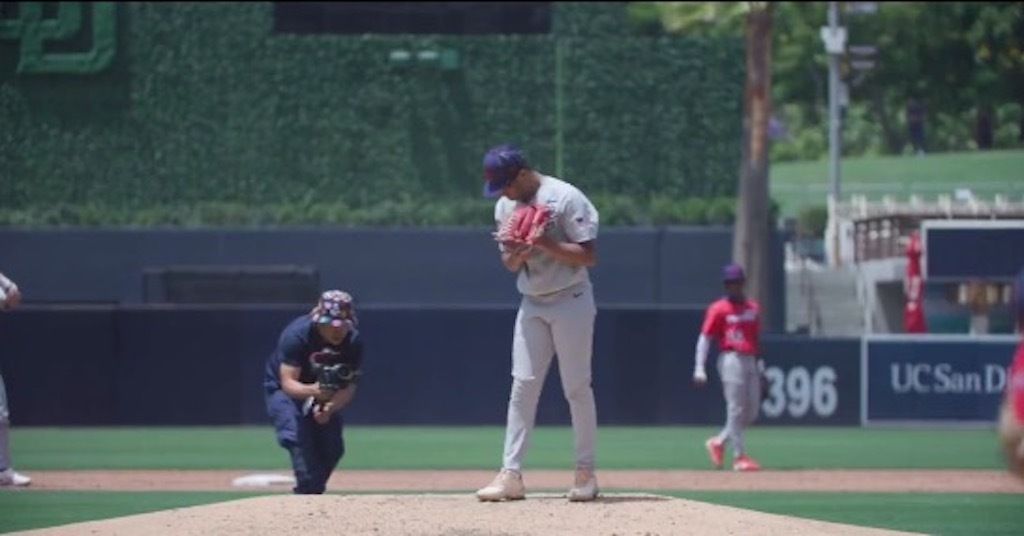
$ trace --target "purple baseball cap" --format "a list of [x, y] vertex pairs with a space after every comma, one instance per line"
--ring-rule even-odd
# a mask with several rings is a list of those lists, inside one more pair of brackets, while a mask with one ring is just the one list
[[502, 191], [518, 174], [522, 169], [530, 167], [521, 149], [511, 144], [504, 144], [489, 149], [483, 158], [484, 176], [485, 181], [483, 189], [484, 197], [492, 198], [499, 197]]
[[352, 296], [346, 292], [339, 290], [329, 290], [322, 293], [316, 307], [313, 312], [313, 321], [319, 324], [329, 324], [335, 327], [340, 327], [348, 322], [350, 328], [357, 323], [357, 319], [355, 315]]
[[732, 282], [740, 282], [745, 281], [745, 274], [743, 268], [737, 264], [733, 263], [723, 267], [722, 274], [723, 282], [727, 283]]

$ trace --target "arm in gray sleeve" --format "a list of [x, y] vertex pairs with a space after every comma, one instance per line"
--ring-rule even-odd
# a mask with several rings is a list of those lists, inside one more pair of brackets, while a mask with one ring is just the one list
[[695, 356], [695, 361], [694, 378], [706, 378], [705, 367], [706, 360], [710, 345], [710, 340], [707, 335], [702, 333], [699, 337], [696, 345]]

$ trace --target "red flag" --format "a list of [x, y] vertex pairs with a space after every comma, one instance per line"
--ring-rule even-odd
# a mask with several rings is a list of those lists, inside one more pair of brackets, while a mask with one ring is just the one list
[[904, 327], [906, 333], [923, 333], [927, 331], [923, 309], [923, 281], [921, 275], [921, 259], [922, 247], [919, 232], [915, 231], [910, 235], [910, 239], [906, 252], [908, 258], [907, 273], [905, 284], [905, 291], [907, 299], [904, 315]]

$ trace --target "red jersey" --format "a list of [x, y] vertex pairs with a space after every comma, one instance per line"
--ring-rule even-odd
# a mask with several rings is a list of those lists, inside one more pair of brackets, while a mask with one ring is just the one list
[[1012, 365], [1011, 365], [1007, 387], [1009, 392], [1010, 402], [1018, 422], [1024, 423], [1024, 339], [1018, 346]]
[[716, 340], [722, 352], [733, 351], [746, 355], [756, 356], [758, 352], [760, 325], [759, 306], [756, 301], [747, 299], [739, 303], [734, 303], [725, 297], [714, 302], [708, 307], [701, 332], [708, 337]]

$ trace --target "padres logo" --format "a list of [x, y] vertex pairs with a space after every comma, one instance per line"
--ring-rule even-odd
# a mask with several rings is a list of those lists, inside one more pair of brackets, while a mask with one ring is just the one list
[[[17, 17], [12, 19], [9, 6], [0, 20], [0, 40], [17, 41], [20, 49], [17, 72], [22, 74], [37, 73], [85, 74], [100, 72], [111, 64], [116, 52], [116, 4], [112, 2], [59, 2], [56, 11], [56, 16], [44, 18], [43, 2], [8, 3], [15, 6]], [[83, 30], [83, 9], [91, 9], [91, 50], [69, 52], [46, 52], [47, 45], [54, 42], [67, 42], [79, 35]]]

